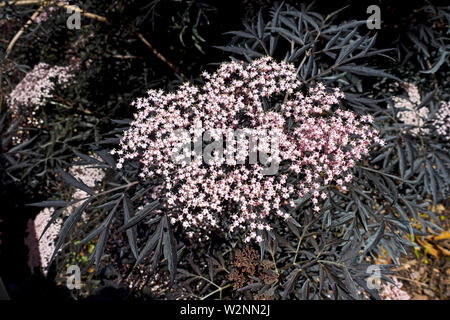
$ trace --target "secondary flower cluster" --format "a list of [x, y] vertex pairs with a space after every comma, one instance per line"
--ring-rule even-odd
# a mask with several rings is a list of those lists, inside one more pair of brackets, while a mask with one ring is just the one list
[[[45, 208], [38, 214], [34, 220], [29, 220], [27, 229], [28, 235], [25, 240], [25, 242], [29, 249], [28, 263], [31, 269], [38, 267], [44, 275], [46, 275], [50, 260], [55, 248], [55, 242], [59, 234], [63, 224], [63, 220], [59, 218], [53, 223], [49, 227], [41, 238], [42, 233], [55, 212], [55, 208]], [[105, 173], [102, 169], [86, 165], [75, 165], [70, 168], [69, 172], [75, 179], [80, 180], [89, 187], [94, 188], [103, 180]], [[80, 200], [85, 198], [89, 195], [84, 191], [77, 189], [72, 195], [72, 200]], [[69, 216], [77, 207], [80, 203], [76, 203], [65, 208], [62, 214], [63, 217]], [[82, 220], [86, 222], [87, 218], [83, 212]]]
[[72, 67], [52, 66], [41, 62], [34, 67], [32, 71], [28, 72], [27, 74], [9, 95], [8, 102], [10, 108], [13, 113], [19, 113], [20, 107], [24, 107], [33, 108], [35, 112], [39, 107], [43, 106], [52, 95], [56, 83], [62, 85], [64, 85], [68, 83], [72, 76]]
[[382, 284], [382, 289], [380, 293], [379, 292], [380, 297], [384, 300], [411, 300], [411, 298], [407, 292], [402, 289], [403, 284], [399, 281], [398, 281], [396, 277], [393, 277], [393, 282], [394, 280], [395, 285], [389, 282], [386, 282]]
[[[343, 94], [337, 89], [330, 92], [320, 84], [303, 94], [301, 83], [297, 79], [295, 67], [284, 62], [279, 63], [266, 56], [247, 65], [232, 62], [221, 65], [215, 74], [204, 73], [205, 84], [199, 88], [186, 83], [174, 93], [150, 90], [147, 97], [137, 99], [133, 104], [137, 109], [134, 119], [121, 141], [121, 148], [112, 152], [119, 155], [118, 168], [128, 160], [136, 158], [142, 163], [140, 177], [163, 180], [159, 192], [165, 199], [166, 208], [172, 223], [181, 223], [189, 236], [201, 236], [207, 234], [215, 227], [244, 233], [246, 243], [251, 240], [261, 241], [261, 230], [270, 230], [269, 218], [276, 215], [287, 220], [296, 200], [310, 194], [315, 211], [320, 211], [319, 201], [328, 197], [323, 188], [334, 182], [343, 189], [352, 178], [349, 171], [361, 157], [369, 152], [369, 146], [374, 142], [383, 143], [371, 126], [372, 118], [368, 116], [358, 118], [354, 113], [335, 108]], [[251, 137], [247, 141], [263, 132], [272, 132], [271, 139], [258, 139], [256, 146], [236, 143], [233, 139], [225, 138], [226, 152], [213, 152], [212, 160], [206, 163], [192, 152], [189, 161], [173, 161], [174, 151], [186, 142], [200, 140], [206, 131], [209, 136], [208, 141], [222, 141], [221, 137], [229, 137], [230, 131], [241, 130]], [[242, 161], [254, 150], [267, 155], [266, 162], [252, 163]], [[273, 175], [263, 174], [268, 161], [279, 165], [279, 171]], [[183, 134], [174, 134], [183, 129]]]
[[433, 122], [433, 126], [435, 127], [437, 133], [445, 139], [450, 141], [450, 101], [446, 102], [442, 102], [442, 103], [439, 110], [436, 115], [436, 117]]
[[428, 129], [424, 128], [425, 122], [428, 117], [428, 108], [424, 107], [417, 109], [421, 102], [421, 96], [419, 90], [417, 86], [411, 83], [405, 83], [401, 85], [406, 91], [408, 98], [400, 97], [392, 97], [396, 108], [404, 108], [405, 110], [398, 112], [398, 118], [406, 124], [411, 126], [410, 132], [415, 135], [419, 135], [422, 133], [426, 134], [430, 131]]
[[38, 267], [45, 276], [47, 273], [47, 268], [55, 247], [55, 241], [58, 236], [62, 226], [62, 222], [60, 219], [51, 224], [42, 238], [40, 238], [48, 223], [51, 219], [55, 211], [54, 208], [44, 208], [36, 217], [34, 221], [30, 219], [28, 223], [27, 231], [28, 235], [25, 239], [25, 243], [28, 247], [29, 252], [28, 255], [28, 265], [32, 271]]
[[[10, 94], [7, 100], [9, 111], [13, 118], [18, 118], [23, 115], [24, 119], [20, 126], [24, 127], [30, 126], [37, 127], [43, 122], [37, 119], [36, 114], [39, 109], [51, 98], [56, 84], [65, 86], [73, 76], [73, 67], [51, 66], [45, 63], [39, 63], [21, 80]], [[15, 140], [16, 143], [20, 142], [20, 131]]]

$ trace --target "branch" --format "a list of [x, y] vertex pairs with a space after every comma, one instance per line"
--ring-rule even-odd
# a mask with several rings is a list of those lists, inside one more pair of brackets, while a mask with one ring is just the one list
[[188, 81], [188, 78], [181, 72], [180, 72], [179, 68], [174, 65], [170, 62], [155, 49], [154, 48], [144, 37], [142, 34], [138, 33], [135, 34], [139, 37], [139, 38], [158, 58], [169, 66], [174, 72], [178, 74], [186, 81]]
[[20, 37], [24, 32], [32, 23], [36, 18], [43, 8], [43, 6], [40, 6], [33, 14], [30, 18], [25, 24], [25, 25], [21, 27], [21, 28], [12, 39], [7, 47], [4, 59], [6, 60], [13, 48], [15, 44]]
[[[42, 0], [18, 0], [10, 3], [4, 2], [0, 3], [0, 7], [4, 7], [8, 4], [13, 5], [26, 5], [41, 4], [40, 8], [34, 13], [30, 19], [26, 24], [16, 35], [11, 41], [6, 52], [5, 59], [6, 59], [15, 43], [25, 30], [34, 20], [39, 13], [45, 5], [53, 4], [66, 9], [70, 9], [83, 15], [84, 17], [106, 23], [109, 23], [106, 17], [91, 13], [83, 10], [76, 6], [69, 5], [56, 1], [51, 2]], [[137, 32], [135, 33], [141, 41], [150, 49], [155, 56], [167, 65], [176, 73], [180, 75], [185, 81], [190, 81], [174, 64], [169, 61], [149, 43], [149, 41], [145, 39], [143, 35]]]

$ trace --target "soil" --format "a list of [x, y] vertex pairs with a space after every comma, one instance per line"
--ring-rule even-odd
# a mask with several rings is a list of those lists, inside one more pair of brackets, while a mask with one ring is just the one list
[[[412, 300], [450, 300], [450, 202], [449, 198], [445, 203], [437, 206], [436, 212], [442, 220], [441, 225], [443, 229], [440, 235], [425, 237], [425, 243], [429, 250], [425, 250], [424, 245], [419, 245], [416, 249], [412, 248], [409, 250], [408, 255], [400, 259], [400, 265], [396, 277], [402, 284], [401, 289], [408, 293]], [[377, 263], [392, 263], [387, 259], [377, 259]]]

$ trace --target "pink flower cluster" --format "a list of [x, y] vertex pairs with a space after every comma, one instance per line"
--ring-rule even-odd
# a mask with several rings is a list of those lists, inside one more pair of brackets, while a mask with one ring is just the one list
[[442, 102], [439, 110], [437, 114], [436, 113], [436, 117], [433, 121], [433, 125], [435, 128], [437, 133], [445, 139], [450, 141], [450, 101], [446, 102]]
[[398, 112], [398, 118], [406, 124], [413, 126], [409, 131], [414, 135], [419, 135], [422, 133], [426, 134], [430, 131], [426, 128], [424, 128], [425, 122], [428, 117], [429, 112], [427, 107], [417, 108], [421, 103], [421, 96], [418, 88], [415, 84], [411, 83], [404, 83], [400, 84], [405, 90], [409, 98], [399, 97], [393, 97], [392, 99], [394, 103], [396, 108], [404, 108], [405, 110]]
[[[150, 90], [147, 97], [137, 99], [133, 104], [138, 110], [130, 127], [124, 134], [120, 148], [112, 152], [119, 156], [118, 165], [119, 169], [129, 159], [139, 158], [142, 168], [140, 177], [162, 179], [163, 183], [158, 192], [165, 200], [166, 208], [172, 223], [180, 223], [189, 236], [205, 236], [214, 228], [225, 228], [230, 232], [243, 232], [245, 242], [252, 240], [261, 241], [261, 230], [270, 230], [269, 218], [274, 215], [288, 220], [290, 208], [295, 207], [296, 200], [310, 194], [315, 211], [320, 211], [319, 201], [328, 197], [323, 188], [334, 182], [345, 190], [345, 184], [351, 181], [352, 177], [349, 171], [368, 151], [372, 142], [383, 143], [369, 123], [373, 121], [370, 116], [357, 117], [354, 113], [333, 108], [344, 95], [337, 89], [329, 93], [321, 83], [304, 95], [294, 66], [283, 62], [279, 63], [266, 56], [247, 65], [234, 62], [222, 64], [215, 74], [202, 73], [206, 83], [199, 88], [186, 83], [173, 93]], [[173, 150], [179, 148], [186, 140], [195, 141], [206, 132], [211, 133], [212, 140], [216, 141], [225, 136], [226, 146], [224, 154], [215, 153], [212, 160], [207, 164], [193, 154], [194, 161], [172, 162]], [[263, 175], [264, 164], [241, 161], [250, 155], [249, 144], [240, 144], [228, 137], [233, 130], [241, 130], [251, 136], [264, 136], [258, 133], [272, 132], [271, 140], [278, 148], [272, 148], [266, 139], [259, 139], [255, 149], [268, 155], [268, 160], [279, 164], [279, 173], [272, 175]], [[184, 130], [181, 139], [175, 133], [179, 130]]]
[[56, 83], [63, 85], [67, 84], [72, 77], [72, 67], [52, 66], [41, 62], [34, 67], [21, 81], [10, 94], [8, 98], [8, 105], [13, 113], [19, 113], [19, 108], [24, 107], [33, 108], [34, 113], [39, 107], [43, 106], [52, 95]]
[[33, 221], [29, 219], [27, 231], [29, 236], [24, 240], [29, 249], [28, 264], [32, 270], [36, 267], [39, 267], [45, 276], [47, 273], [47, 268], [55, 248], [55, 242], [58, 236], [62, 226], [62, 220], [58, 219], [48, 228], [43, 236], [39, 241], [39, 239], [46, 226], [51, 219], [54, 212], [54, 208], [45, 208], [39, 213]]
[[[29, 220], [27, 231], [28, 235], [25, 239], [25, 243], [28, 247], [29, 251], [28, 260], [28, 264], [32, 271], [35, 267], [39, 267], [44, 275], [47, 274], [49, 263], [55, 249], [55, 242], [58, 237], [63, 224], [63, 219], [59, 218], [52, 223], [39, 241], [39, 239], [46, 226], [51, 219], [55, 211], [55, 208], [45, 208], [38, 214], [34, 220]], [[99, 183], [103, 180], [105, 173], [103, 169], [85, 165], [74, 165], [69, 169], [70, 174], [87, 185], [92, 188], [97, 188]], [[80, 200], [85, 198], [89, 195], [84, 191], [76, 189], [72, 196], [72, 200]], [[63, 218], [69, 216], [77, 207], [78, 203], [67, 207], [62, 214]], [[87, 218], [83, 212], [82, 220], [86, 222]]]
[[409, 294], [403, 290], [401, 289], [403, 285], [400, 281], [398, 281], [396, 277], [393, 277], [393, 282], [394, 280], [395, 285], [389, 282], [383, 283], [381, 292], [379, 293], [380, 297], [384, 300], [410, 300], [411, 298]]
[[[39, 63], [18, 83], [7, 99], [9, 110], [13, 118], [18, 118], [23, 115], [23, 120], [20, 127], [28, 127], [26, 126], [39, 127], [43, 121], [35, 117], [38, 111], [52, 96], [56, 84], [65, 86], [73, 76], [72, 72], [74, 68], [73, 66], [66, 67], [58, 66], [51, 66], [45, 63]], [[13, 139], [13, 144], [21, 143], [23, 132], [19, 131]]]

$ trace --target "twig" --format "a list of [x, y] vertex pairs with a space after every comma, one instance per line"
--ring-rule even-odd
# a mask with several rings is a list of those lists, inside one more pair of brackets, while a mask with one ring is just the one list
[[414, 280], [404, 277], [398, 276], [394, 276], [398, 279], [404, 280], [406, 281], [413, 282], [419, 284], [423, 286], [429, 287], [429, 285], [425, 284], [425, 283]]
[[211, 292], [205, 296], [201, 297], [200, 300], [204, 300], [209, 297], [219, 292], [220, 294], [220, 299], [222, 299], [222, 291], [227, 288], [231, 286], [231, 284], [228, 284], [222, 287], [217, 288], [219, 289], [212, 291], [214, 292]]
[[5, 2], [0, 3], [0, 7], [4, 7], [8, 4], [15, 6], [21, 6], [39, 4], [43, 6], [55, 5], [61, 7], [68, 9], [71, 9], [72, 11], [79, 12], [84, 16], [93, 19], [104, 22], [107, 22], [106, 18], [102, 16], [95, 14], [83, 11], [83, 10], [76, 6], [65, 4], [58, 1], [52, 0], [54, 1], [44, 0], [20, 0], [18, 1], [14, 1], [9, 3]]
[[132, 55], [122, 55], [116, 54], [112, 56], [113, 58], [122, 59], [137, 59], [137, 57]]
[[40, 6], [32, 15], [28, 21], [25, 24], [15, 35], [10, 42], [6, 50], [4, 60], [6, 60], [13, 48], [15, 44], [20, 37], [24, 32], [32, 23], [36, 18], [43, 8], [43, 6]]
[[174, 65], [170, 62], [161, 54], [145, 39], [143, 35], [137, 32], [136, 33], [136, 34], [139, 38], [158, 58], [169, 66], [174, 72], [178, 74], [186, 81], [188, 81], [188, 78]]
[[[28, 27], [29, 27], [36, 18], [43, 8], [43, 6], [40, 6], [32, 15], [28, 21], [21, 28], [15, 35], [11, 40], [8, 45], [7, 49], [6, 49], [4, 58], [2, 60], [2, 65], [5, 63], [7, 59], [15, 44]], [[2, 92], [0, 96], [0, 109], [2, 108], [3, 104], [4, 94], [2, 89]], [[3, 70], [4, 68], [2, 67], [0, 73], [1, 71], [3, 76]]]
[[0, 7], [3, 7], [9, 4], [10, 5], [18, 6], [25, 5], [39, 4], [40, 3], [44, 1], [40, 0], [17, 0], [15, 1], [9, 1], [0, 3]]
[[84, 16], [90, 19], [93, 19], [102, 22], [108, 23], [107, 19], [105, 17], [95, 14], [87, 12], [83, 10], [76, 6], [64, 4], [65, 3], [56, 2], [55, 5], [62, 7], [66, 9], [70, 9], [74, 12], [79, 12]]

